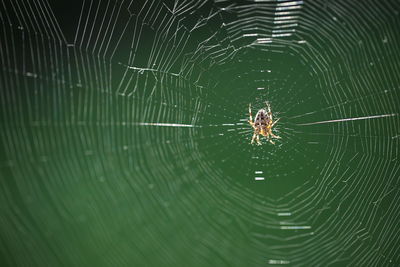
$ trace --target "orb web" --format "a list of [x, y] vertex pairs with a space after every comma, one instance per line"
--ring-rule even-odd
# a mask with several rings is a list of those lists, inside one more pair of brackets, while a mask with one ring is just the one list
[[[359, 3], [352, 1], [168, 1], [87, 1], [69, 5], [38, 1], [18, 1], [4, 1], [0, 7], [1, 27], [0, 59], [3, 67], [0, 79], [1, 123], [1, 231], [2, 258], [10, 265], [92, 265], [96, 263], [118, 266], [134, 263], [138, 265], [240, 266], [289, 265], [396, 265], [399, 261], [399, 207], [399, 51], [399, 3], [395, 1], [370, 1]], [[253, 131], [248, 123], [248, 104], [253, 106], [253, 115], [266, 104], [269, 100], [275, 118], [281, 118], [273, 130], [282, 138], [273, 145], [264, 140], [262, 146], [252, 146], [250, 142]]]

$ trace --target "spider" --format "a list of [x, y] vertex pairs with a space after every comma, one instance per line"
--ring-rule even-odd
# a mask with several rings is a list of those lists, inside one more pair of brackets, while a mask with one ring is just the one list
[[270, 143], [275, 144], [271, 139], [271, 137], [278, 139], [282, 138], [278, 136], [277, 136], [272, 133], [272, 130], [273, 126], [280, 120], [273, 121], [272, 114], [270, 106], [268, 102], [266, 102], [267, 109], [260, 109], [257, 113], [254, 119], [255, 122], [253, 122], [252, 117], [251, 108], [251, 104], [249, 104], [249, 124], [253, 127], [254, 131], [253, 137], [252, 138], [251, 143], [252, 145], [256, 139], [258, 145], [262, 145], [261, 144], [259, 136], [260, 134], [267, 138]]

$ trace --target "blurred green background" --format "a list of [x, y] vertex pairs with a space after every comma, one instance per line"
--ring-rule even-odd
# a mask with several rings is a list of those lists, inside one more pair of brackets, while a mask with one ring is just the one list
[[[399, 264], [399, 115], [400, 26], [398, 1], [207, 1], [38, 1], [3, 1], [0, 9], [1, 21], [0, 58], [2, 65], [0, 80], [0, 122], [1, 132], [0, 169], [0, 258], [3, 266], [256, 266], [277, 265], [304, 266], [395, 266]], [[253, 108], [253, 117], [265, 104], [269, 100], [274, 117], [280, 119], [273, 132], [282, 137], [274, 146], [262, 138], [263, 146], [250, 145], [253, 132], [247, 122], [249, 103]]]

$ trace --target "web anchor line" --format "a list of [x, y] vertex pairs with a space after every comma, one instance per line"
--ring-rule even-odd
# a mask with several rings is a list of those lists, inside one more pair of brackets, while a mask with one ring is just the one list
[[338, 122], [352, 121], [359, 120], [373, 119], [380, 118], [389, 117], [398, 116], [398, 114], [394, 113], [390, 114], [386, 114], [369, 116], [360, 117], [348, 118], [332, 120], [323, 121], [315, 122], [304, 123], [300, 124], [296, 124], [296, 125], [303, 126], [311, 125], [322, 124]]
[[151, 126], [168, 127], [188, 127], [190, 128], [199, 127], [201, 126], [188, 124], [170, 123], [154, 123], [140, 122], [138, 123], [133, 123], [133, 125], [146, 126]]

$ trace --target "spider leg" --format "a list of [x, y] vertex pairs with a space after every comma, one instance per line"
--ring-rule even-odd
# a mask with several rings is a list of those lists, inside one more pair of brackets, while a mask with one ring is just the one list
[[271, 135], [272, 137], [277, 139], [281, 139], [281, 137], [279, 136], [277, 136], [271, 133]]
[[267, 131], [265, 137], [267, 140], [268, 141], [274, 144], [275, 143], [271, 142], [271, 136], [270, 138], [271, 131]]
[[257, 145], [261, 145], [260, 139], [258, 134], [257, 136]]
[[281, 139], [281, 137], [273, 134], [271, 129], [269, 132], [269, 134], [270, 136], [277, 139]]
[[255, 128], [254, 123], [255, 122], [249, 121], [250, 126], [251, 125], [254, 130], [256, 130], [256, 126]]
[[272, 123], [271, 128], [281, 119], [279, 117], [277, 120]]
[[253, 144], [255, 139], [256, 139], [257, 135], [255, 132], [252, 137], [251, 144]]
[[248, 121], [251, 126], [254, 127], [254, 124], [252, 119], [251, 104], [249, 104], [249, 120]]
[[270, 113], [271, 111], [270, 105], [268, 101], [265, 102], [267, 107], [267, 112]]
[[274, 140], [273, 142], [272, 139], [269, 139], [269, 141], [271, 144], [275, 144]]

